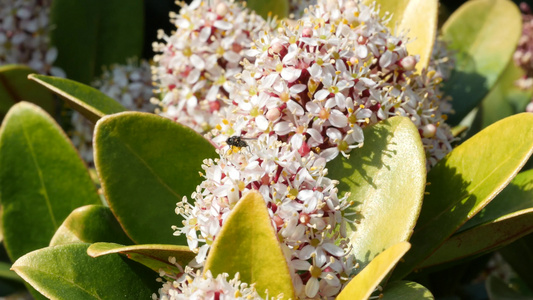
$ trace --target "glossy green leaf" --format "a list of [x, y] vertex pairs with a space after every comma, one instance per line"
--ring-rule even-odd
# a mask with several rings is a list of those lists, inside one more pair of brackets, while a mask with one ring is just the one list
[[522, 295], [517, 291], [511, 288], [511, 287], [496, 276], [492, 274], [486, 281], [486, 289], [490, 300], [531, 300], [531, 296]]
[[288, 266], [281, 249], [264, 200], [258, 192], [250, 192], [239, 200], [228, 217], [213, 244], [205, 264], [204, 270], [210, 270], [214, 276], [223, 273], [228, 273], [231, 278], [239, 271], [241, 281], [250, 284], [255, 282], [257, 291], [264, 297], [266, 288], [271, 298], [283, 293], [283, 299], [295, 298]]
[[141, 245], [127, 246], [111, 243], [95, 243], [89, 247], [87, 252], [90, 256], [95, 257], [116, 253], [127, 255], [127, 257], [148, 267], [157, 272], [161, 269], [177, 274], [181, 272], [174, 264], [169, 262], [169, 257], [175, 258], [175, 262], [184, 268], [191, 260], [195, 258], [196, 254], [191, 251], [188, 246], [164, 245]]
[[261, 0], [247, 0], [246, 5], [249, 9], [253, 10], [259, 15], [266, 19], [270, 16], [277, 16], [278, 19], [282, 19], [289, 16], [289, 0], [271, 0], [267, 1]]
[[527, 105], [530, 102], [533, 95], [533, 89], [523, 90], [516, 85], [516, 80], [524, 76], [525, 72], [519, 67], [515, 65], [513, 60], [511, 60], [493, 88], [485, 98], [483, 99], [480, 110], [481, 123], [483, 128], [501, 119], [517, 113], [524, 112]]
[[36, 104], [51, 114], [55, 114], [56, 103], [52, 94], [44, 88], [28, 80], [28, 75], [36, 72], [35, 71], [25, 66], [19, 65], [6, 65], [0, 67], [0, 116], [4, 116], [14, 104], [20, 101], [28, 101]]
[[456, 234], [451, 237], [427, 259], [419, 267], [425, 267], [440, 264], [478, 255], [495, 250], [508, 244], [533, 231], [533, 170], [529, 170], [518, 174], [504, 190], [482, 210], [460, 228]]
[[29, 76], [29, 79], [33, 80], [57, 94], [67, 101], [74, 109], [78, 111], [88, 119], [94, 123], [103, 116], [126, 111], [127, 109], [114, 99], [109, 97], [97, 89], [69, 79], [34, 74]]
[[181, 225], [182, 219], [174, 213], [177, 203], [185, 196], [190, 197], [202, 180], [199, 173], [203, 159], [217, 157], [213, 146], [203, 137], [189, 128], [165, 118], [153, 114], [134, 112], [126, 112], [103, 117], [96, 125], [94, 141], [95, 149], [95, 163], [106, 198], [112, 211], [130, 238], [138, 244], [149, 243], [185, 244], [185, 236], [173, 237], [172, 225]]
[[50, 23], [54, 27], [51, 31], [51, 42], [58, 50], [58, 55], [55, 65], [62, 68], [71, 79], [88, 84], [102, 71], [102, 66], [110, 65], [116, 63], [126, 63], [127, 58], [140, 57], [143, 40], [143, 0], [131, 0], [126, 3], [121, 0], [54, 0], [51, 5], [50, 18]]
[[353, 278], [337, 297], [336, 300], [366, 300], [372, 293], [385, 277], [394, 267], [402, 257], [410, 248], [410, 244], [407, 242], [400, 242], [384, 251], [377, 256], [358, 274]]
[[42, 294], [52, 299], [63, 299], [67, 300], [76, 299], [150, 299], [160, 284], [155, 281], [158, 275], [151, 270], [139, 264], [123, 258], [118, 255], [107, 255], [102, 257], [94, 258], [86, 254], [89, 244], [78, 243], [53, 247], [49, 247], [31, 252], [20, 258], [13, 264], [13, 270]]
[[448, 42], [448, 47], [456, 52], [455, 58], [456, 64], [450, 79], [446, 81], [444, 90], [446, 94], [452, 96], [452, 105], [456, 113], [449, 116], [449, 123], [455, 125], [459, 123], [464, 116], [476, 106], [490, 90], [506, 67], [514, 52], [521, 33], [521, 14], [515, 4], [508, 0], [477, 0], [475, 1], [468, 1], [453, 13], [443, 26], [442, 30], [444, 39]]
[[353, 252], [359, 263], [363, 267], [369, 263], [373, 258], [384, 250], [402, 241], [407, 241], [411, 235], [422, 204], [425, 185], [426, 171], [426, 161], [422, 143], [417, 129], [409, 119], [404, 117], [395, 117], [364, 129], [365, 141], [364, 146], [351, 154], [349, 159], [340, 156], [328, 164], [329, 177], [340, 181], [338, 187], [340, 195], [350, 191], [349, 200], [356, 203], [346, 210], [357, 220], [357, 228], [348, 228], [351, 233], [350, 242], [353, 247]]
[[441, 247], [422, 263], [418, 266], [422, 268], [459, 260], [469, 257], [473, 257], [493, 251], [506, 245], [529, 233], [533, 232], [533, 208], [523, 211], [518, 212], [505, 216], [486, 224], [480, 225], [457, 234], [449, 238]]
[[533, 114], [523, 113], [502, 120], [488, 127], [456, 148], [436, 165], [428, 174], [428, 181], [427, 192], [417, 224], [411, 240], [413, 248], [398, 267], [393, 275], [394, 278], [403, 278], [435, 250], [464, 223], [475, 215], [497, 195], [511, 180], [525, 163], [533, 151]]
[[127, 236], [114, 216], [108, 207], [101, 205], [88, 205], [76, 209], [68, 216], [56, 232], [50, 242], [50, 246], [72, 243], [85, 243], [108, 242], [114, 242], [128, 245], [133, 243]]
[[28, 252], [48, 245], [52, 236], [72, 210], [84, 205], [101, 203], [98, 195], [85, 166], [78, 154], [60, 127], [41, 108], [26, 102], [20, 102], [11, 109], [6, 116], [0, 130], [0, 192], [3, 209], [2, 223], [4, 234], [4, 244], [11, 259], [14, 260]]
[[418, 283], [414, 282], [406, 281], [396, 281], [390, 283], [386, 285], [381, 297], [380, 300], [433, 300], [434, 298], [431, 292], [423, 286]]
[[[388, 26], [397, 33], [405, 33], [410, 42], [406, 46], [407, 50], [410, 55], [420, 55], [420, 60], [416, 67], [419, 72], [423, 67], [427, 69], [437, 34], [438, 4], [438, 0], [376, 0], [381, 8], [380, 11], [382, 15], [386, 12], [393, 14]], [[374, 0], [366, 0], [365, 3], [369, 4], [375, 1]]]

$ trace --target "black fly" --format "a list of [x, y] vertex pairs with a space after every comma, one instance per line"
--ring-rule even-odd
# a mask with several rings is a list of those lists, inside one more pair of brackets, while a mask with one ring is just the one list
[[229, 146], [241, 148], [246, 147], [248, 147], [248, 145], [243, 139], [241, 136], [230, 136], [226, 141], [226, 142]]

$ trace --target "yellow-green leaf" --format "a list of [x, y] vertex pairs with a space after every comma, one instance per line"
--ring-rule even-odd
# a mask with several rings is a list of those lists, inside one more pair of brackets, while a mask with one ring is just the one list
[[260, 194], [256, 192], [250, 192], [240, 199], [226, 220], [220, 232], [216, 238], [208, 255], [204, 270], [210, 270], [214, 276], [223, 273], [228, 273], [232, 277], [239, 271], [241, 281], [250, 284], [255, 283], [257, 291], [264, 296], [267, 289], [271, 298], [283, 293], [283, 299], [295, 298], [288, 266], [284, 257], [269, 215], [265, 202]]
[[409, 242], [401, 242], [384, 251], [372, 260], [360, 273], [355, 276], [341, 292], [335, 300], [366, 300], [385, 277], [390, 272], [405, 253], [409, 250], [410, 246]]
[[146, 266], [157, 272], [161, 269], [166, 271], [169, 270], [177, 274], [181, 272], [174, 264], [169, 262], [169, 257], [174, 257], [176, 263], [183, 267], [185, 267], [196, 255], [186, 246], [171, 245], [149, 244], [128, 246], [112, 243], [95, 243], [88, 248], [87, 252], [90, 256], [95, 257], [116, 253], [124, 254], [129, 258]]
[[[405, 33], [410, 42], [406, 46], [410, 55], [420, 55], [420, 60], [416, 67], [419, 72], [422, 68], [427, 68], [429, 63], [436, 36], [438, 13], [438, 0], [378, 0], [377, 2], [381, 7], [380, 11], [382, 15], [386, 12], [392, 13], [392, 19], [388, 25], [391, 30], [396, 29], [396, 34]], [[366, 0], [365, 3], [371, 3], [375, 0]]]

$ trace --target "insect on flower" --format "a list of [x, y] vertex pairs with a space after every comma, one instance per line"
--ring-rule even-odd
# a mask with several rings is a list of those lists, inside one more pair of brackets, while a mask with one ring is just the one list
[[[232, 149], [235, 148], [241, 149], [239, 148], [247, 147], [250, 152], [250, 149], [248, 143], [246, 143], [245, 139], [248, 139], [240, 136], [230, 136], [226, 141], [227, 145], [231, 146]], [[252, 138], [247, 138], [250, 139]]]

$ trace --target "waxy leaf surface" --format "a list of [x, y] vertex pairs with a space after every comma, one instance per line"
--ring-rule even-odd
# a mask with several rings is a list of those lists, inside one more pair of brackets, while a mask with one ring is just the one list
[[394, 245], [381, 253], [372, 260], [360, 273], [355, 276], [336, 298], [336, 300], [362, 300], [367, 299], [386, 276], [394, 267], [402, 257], [410, 248], [410, 244], [407, 242], [401, 242]]
[[140, 57], [143, 43], [143, 0], [132, 0], [125, 2], [121, 0], [54, 0], [51, 5], [50, 18], [50, 23], [54, 27], [51, 31], [51, 44], [58, 49], [58, 56], [55, 65], [62, 68], [69, 78], [89, 85], [102, 70], [102, 66], [109, 66], [116, 63], [124, 64], [129, 58]]
[[171, 225], [181, 226], [182, 218], [175, 214], [176, 203], [181, 201], [184, 196], [190, 197], [202, 180], [199, 174], [203, 159], [217, 157], [213, 146], [203, 137], [189, 128], [165, 118], [152, 114], [136, 112], [125, 112], [101, 118], [96, 125], [94, 141], [95, 149], [95, 165], [100, 178], [104, 193], [111, 209], [130, 238], [138, 244], [151, 243], [186, 244], [185, 236], [174, 237]]
[[148, 267], [157, 272], [162, 269], [171, 273], [177, 274], [181, 272], [175, 265], [169, 262], [169, 257], [174, 257], [180, 266], [185, 266], [197, 255], [191, 251], [188, 246], [162, 245], [151, 244], [127, 246], [111, 243], [95, 243], [89, 247], [87, 252], [90, 256], [95, 257], [117, 253], [127, 255], [127, 257]]
[[78, 154], [60, 127], [41, 108], [26, 102], [20, 102], [9, 111], [5, 118], [0, 131], [0, 192], [3, 209], [2, 222], [4, 234], [4, 244], [12, 261], [33, 250], [48, 246], [50, 240], [65, 218], [75, 209], [84, 205], [101, 203], [98, 195], [85, 166]]
[[386, 249], [402, 241], [407, 241], [411, 235], [422, 204], [426, 176], [425, 155], [418, 131], [414, 125], [408, 118], [400, 117], [395, 117], [364, 129], [365, 141], [363, 147], [352, 151], [349, 159], [340, 156], [328, 164], [329, 176], [333, 179], [339, 180], [339, 195], [350, 192], [349, 200], [356, 202], [346, 211], [355, 214], [351, 217], [358, 221], [357, 229], [349, 228], [351, 232], [350, 242], [353, 247], [353, 253], [362, 267], [366, 265], [377, 255]]
[[[387, 26], [397, 34], [404, 33], [410, 42], [406, 45], [407, 50], [410, 55], [420, 55], [420, 59], [417, 65], [417, 70], [421, 71], [423, 67], [427, 69], [435, 40], [437, 28], [438, 10], [438, 0], [378, 0], [377, 3], [381, 7], [380, 11], [382, 16], [386, 12], [392, 13], [392, 19]], [[374, 0], [366, 0], [365, 3], [370, 4]], [[425, 17], [421, 18], [422, 14]]]
[[431, 292], [426, 288], [418, 283], [414, 282], [406, 281], [394, 281], [386, 285], [383, 293], [383, 297], [380, 298], [380, 300], [433, 300], [434, 298]]
[[112, 242], [126, 244], [134, 244], [127, 236], [122, 229], [120, 225], [108, 207], [101, 205], [88, 205], [76, 209], [68, 216], [54, 235], [50, 243], [50, 246], [72, 243], [83, 243]]
[[486, 127], [499, 120], [517, 113], [524, 112], [527, 104], [530, 102], [533, 93], [533, 89], [524, 90], [517, 86], [516, 81], [524, 76], [525, 72], [511, 60], [506, 68], [490, 92], [483, 100], [480, 108], [479, 117], [481, 117], [481, 124], [482, 128]]
[[210, 270], [214, 276], [223, 273], [228, 273], [232, 279], [236, 271], [240, 273], [241, 281], [250, 284], [255, 282], [258, 293], [264, 297], [267, 288], [270, 296], [274, 297], [283, 292], [283, 299], [295, 298], [288, 266], [281, 249], [264, 200], [258, 192], [250, 192], [239, 200], [226, 220], [215, 240], [206, 261], [204, 270]]
[[448, 43], [448, 47], [456, 53], [455, 57], [456, 63], [450, 78], [445, 81], [444, 93], [452, 97], [452, 106], [456, 113], [449, 116], [448, 122], [453, 125], [457, 124], [481, 101], [494, 85], [510, 60], [516, 48], [521, 32], [521, 15], [516, 5], [508, 0], [478, 0], [474, 1], [468, 1], [453, 13], [443, 26], [443, 38]]
[[14, 104], [20, 101], [28, 101], [36, 104], [51, 114], [54, 114], [56, 106], [55, 100], [52, 94], [44, 88], [28, 80], [28, 75], [36, 72], [35, 71], [25, 66], [19, 65], [7, 65], [0, 67], [0, 116], [4, 116]]
[[37, 250], [27, 254], [16, 261], [13, 266], [13, 270], [42, 294], [51, 299], [69, 300], [74, 299], [150, 299], [160, 284], [155, 281], [157, 273], [137, 263], [116, 255], [107, 255], [102, 257], [94, 258], [87, 255], [88, 244], [76, 243]]
[[92, 122], [95, 123], [102, 117], [106, 115], [122, 112], [128, 110], [114, 99], [106, 95], [97, 89], [69, 79], [34, 74], [29, 76], [29, 79], [33, 80], [57, 94], [67, 101], [72, 107], [83, 115]]
[[512, 179], [526, 162], [533, 150], [533, 114], [523, 113], [502, 120], [488, 127], [456, 148], [438, 163], [428, 174], [427, 194], [424, 200], [420, 216], [410, 241], [413, 245], [413, 249], [406, 256], [404, 261], [398, 265], [393, 277], [402, 278], [410, 272], [435, 250], [464, 223], [475, 215], [497, 195]]

